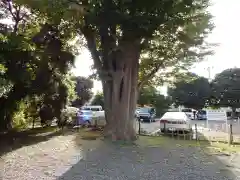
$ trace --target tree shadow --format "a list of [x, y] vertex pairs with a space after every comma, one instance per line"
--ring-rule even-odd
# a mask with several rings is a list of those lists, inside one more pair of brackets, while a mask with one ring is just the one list
[[9, 132], [4, 134], [0, 134], [0, 140], [1, 138], [0, 145], [0, 157], [7, 153], [23, 147], [33, 145], [42, 142], [47, 141], [52, 138], [57, 136], [64, 135], [70, 135], [76, 132], [73, 130], [65, 129], [63, 130], [56, 127], [48, 127], [42, 128], [44, 127], [39, 127], [37, 128], [31, 129], [19, 132], [13, 131], [15, 132]]
[[[175, 140], [170, 140], [171, 138], [166, 139], [167, 144], [160, 143], [153, 146], [144, 142], [142, 145], [139, 141], [135, 144], [115, 143], [99, 139], [90, 141], [82, 141], [80, 136], [76, 136], [76, 144], [83, 149], [84, 154], [82, 159], [74, 165], [57, 179], [61, 180], [86, 179], [99, 179], [97, 180], [106, 179], [146, 179], [153, 180], [160, 179], [164, 180], [175, 179], [222, 179], [231, 180], [236, 179], [237, 176], [232, 172], [217, 158], [202, 151], [205, 146], [179, 146], [177, 144], [182, 142]], [[154, 141], [162, 141], [157, 137], [140, 137], [140, 141], [143, 142], [143, 138], [154, 138]]]

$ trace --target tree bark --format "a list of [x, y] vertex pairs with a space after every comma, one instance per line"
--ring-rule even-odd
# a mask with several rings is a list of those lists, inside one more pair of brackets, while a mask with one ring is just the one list
[[137, 99], [137, 91], [138, 69], [138, 61], [140, 52], [134, 44], [125, 44], [125, 45], [122, 51], [121, 59], [116, 61], [115, 68], [112, 68], [112, 76], [111, 80], [105, 80], [107, 81], [102, 80], [105, 104], [105, 113], [107, 125], [106, 125], [104, 133], [106, 137], [110, 137], [114, 140], [120, 140], [131, 141], [136, 139], [136, 135], [134, 115]]

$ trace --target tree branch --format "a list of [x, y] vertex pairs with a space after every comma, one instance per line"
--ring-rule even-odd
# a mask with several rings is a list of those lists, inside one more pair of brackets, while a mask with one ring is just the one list
[[80, 29], [86, 39], [88, 48], [90, 50], [94, 63], [95, 66], [98, 72], [101, 71], [102, 71], [102, 64], [96, 44], [95, 35], [94, 31], [86, 25], [82, 26], [84, 27], [80, 27]]
[[141, 89], [142, 87], [148, 80], [153, 78], [154, 76], [159, 70], [162, 65], [162, 63], [158, 63], [160, 64], [156, 64], [156, 65], [152, 71], [148, 74], [144, 76], [142, 81], [138, 83], [138, 88]]

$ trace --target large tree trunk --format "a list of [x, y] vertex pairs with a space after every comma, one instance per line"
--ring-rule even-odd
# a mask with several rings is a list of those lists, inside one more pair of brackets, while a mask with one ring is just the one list
[[127, 140], [127, 141], [136, 139], [136, 134], [135, 125], [136, 121], [134, 119], [134, 112], [136, 107], [137, 97], [137, 91], [138, 69], [138, 62], [140, 51], [132, 44], [128, 44], [124, 46], [122, 52], [121, 59], [116, 58], [113, 62], [115, 67], [111, 71], [112, 78], [109, 80], [102, 80], [103, 86], [104, 97], [105, 103], [105, 112], [106, 120], [107, 124], [105, 128], [105, 135], [112, 138], [114, 140]]

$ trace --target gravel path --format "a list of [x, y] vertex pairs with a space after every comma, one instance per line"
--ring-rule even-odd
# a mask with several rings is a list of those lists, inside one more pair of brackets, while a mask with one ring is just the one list
[[84, 180], [89, 180], [93, 179], [102, 180], [111, 180], [115, 179], [122, 180], [161, 180], [201, 180], [237, 180], [236, 176], [228, 170], [223, 167], [218, 160], [204, 154], [200, 149], [196, 148], [177, 147], [172, 149], [155, 147], [142, 148], [136, 147], [109, 146], [103, 145], [96, 150], [89, 153], [86, 160], [82, 160], [74, 166], [59, 179], [62, 180], [75, 180], [79, 179]]
[[53, 138], [48, 141], [25, 147], [21, 148], [9, 153], [2, 157], [3, 175], [3, 180], [43, 180], [41, 179], [51, 180], [55, 179], [68, 169], [74, 164], [78, 162], [82, 155], [82, 151], [77, 148], [74, 141], [75, 137], [73, 134], [68, 136], [61, 136]]
[[173, 146], [172, 148], [166, 147], [148, 147], [126, 146], [114, 144], [107, 144], [101, 140], [85, 142], [81, 150], [76, 144], [74, 135], [61, 136], [50, 139], [50, 140], [26, 147], [21, 148], [5, 155], [2, 159], [3, 173], [3, 180], [57, 180], [55, 179], [64, 180], [126, 180], [199, 180], [237, 180], [238, 178], [228, 170], [216, 159], [203, 153], [200, 148], [192, 147], [187, 147]]

